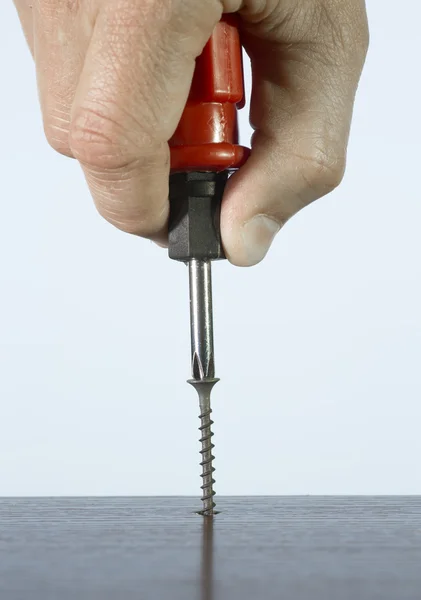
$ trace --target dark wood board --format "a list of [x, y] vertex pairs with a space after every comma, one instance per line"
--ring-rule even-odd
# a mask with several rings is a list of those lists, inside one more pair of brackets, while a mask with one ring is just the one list
[[218, 499], [219, 514], [211, 521], [194, 514], [199, 502], [191, 498], [114, 498], [0, 499], [0, 600], [231, 600], [421, 600], [421, 497], [232, 497]]

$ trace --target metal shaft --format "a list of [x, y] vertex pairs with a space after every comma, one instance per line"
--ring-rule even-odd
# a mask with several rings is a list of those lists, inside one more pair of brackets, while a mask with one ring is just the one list
[[193, 259], [189, 262], [190, 296], [191, 338], [192, 364], [192, 376], [194, 380], [199, 381], [206, 379], [213, 379], [215, 375], [213, 329], [212, 296], [211, 261]]
[[197, 390], [199, 397], [201, 426], [200, 427], [201, 434], [202, 476], [203, 481], [202, 488], [203, 492], [202, 497], [203, 509], [200, 513], [206, 516], [213, 516], [215, 506], [213, 485], [215, 482], [212, 475], [214, 471], [212, 450], [214, 446], [212, 442], [213, 433], [211, 429], [213, 422], [211, 418], [212, 412], [210, 398], [211, 391], [218, 379], [215, 378], [215, 371], [213, 337], [212, 291], [211, 270], [211, 261], [193, 259], [189, 263], [190, 292], [191, 340], [192, 362], [192, 378], [190, 382]]

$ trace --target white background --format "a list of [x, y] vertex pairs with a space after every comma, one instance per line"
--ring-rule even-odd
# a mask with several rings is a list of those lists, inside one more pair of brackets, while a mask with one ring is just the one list
[[[217, 372], [222, 379], [214, 393], [217, 492], [221, 494], [386, 494], [421, 493], [421, 348], [420, 55], [419, 10], [417, 0], [396, 3], [370, 0], [371, 48], [358, 96], [345, 181], [335, 193], [308, 208], [287, 224], [263, 265], [245, 271], [223, 263], [214, 269]], [[162, 249], [113, 229], [96, 214], [77, 163], [54, 154], [44, 141], [32, 65], [11, 0], [2, 0], [0, 10], [0, 178], [0, 495], [157, 494], [198, 494], [198, 408], [194, 390], [184, 382], [189, 376], [189, 334], [187, 272], [184, 266], [170, 261]], [[243, 138], [249, 136], [246, 113], [242, 117]]]

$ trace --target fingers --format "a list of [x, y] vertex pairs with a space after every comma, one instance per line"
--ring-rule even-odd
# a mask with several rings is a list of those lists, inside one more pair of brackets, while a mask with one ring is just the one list
[[49, 143], [57, 152], [69, 156], [73, 156], [70, 146], [69, 137], [71, 109], [93, 28], [94, 18], [93, 10], [82, 9], [82, 4], [73, 0], [65, 2], [58, 2], [54, 0], [34, 0], [33, 5], [34, 55], [35, 59], [40, 102], [43, 116], [45, 134]]
[[[279, 10], [254, 12], [251, 2], [244, 9], [245, 28], [244, 37], [247, 50], [252, 60], [253, 82], [251, 121], [255, 131], [252, 154], [247, 164], [230, 180], [222, 208], [222, 235], [227, 255], [234, 264], [244, 266], [254, 265], [264, 258], [276, 234], [291, 216], [310, 203], [333, 190], [341, 181], [345, 167], [347, 145], [355, 94], [364, 60], [367, 46], [367, 25], [363, 1], [350, 0], [302, 0], [294, 3], [286, 1], [277, 4]], [[275, 3], [267, 2], [273, 8]]]
[[263, 258], [276, 232], [297, 211], [334, 188], [342, 178], [354, 97], [366, 50], [367, 27], [363, 0], [209, 0], [199, 3], [195, 0], [151, 1], [115, 0], [34, 0], [32, 13], [24, 0], [15, 0], [36, 59], [41, 101], [47, 138], [54, 149], [80, 160], [100, 214], [120, 229], [164, 243], [168, 208], [169, 140], [176, 129], [188, 95], [196, 58], [202, 50], [222, 12], [241, 10], [244, 18], [244, 39], [253, 64], [252, 123], [256, 130], [251, 160], [230, 181], [222, 208], [222, 234], [227, 255], [235, 265], [254, 265]]
[[99, 12], [72, 108], [70, 140], [72, 154], [81, 162], [99, 212], [109, 221], [120, 229], [159, 241], [165, 240], [168, 211], [169, 150], [168, 142], [177, 127], [188, 96], [195, 65], [195, 58], [200, 54], [221, 14], [220, 1], [200, 3], [195, 0], [178, 0], [170, 3], [142, 2], [135, 0], [125, 0], [118, 3], [118, 11], [115, 2], [105, 2]]
[[203, 5], [194, 0], [175, 0], [168, 2], [129, 0], [65, 0], [33, 0], [34, 51], [45, 130], [48, 141], [55, 150], [78, 159], [82, 166], [99, 212], [109, 221], [122, 230], [165, 242], [168, 210], [169, 141], [176, 128], [188, 95], [196, 59], [201, 52], [222, 12], [220, 0], [208, 0]]

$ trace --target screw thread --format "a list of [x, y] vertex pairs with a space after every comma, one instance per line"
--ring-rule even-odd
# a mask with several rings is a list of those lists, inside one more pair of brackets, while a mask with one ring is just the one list
[[199, 417], [201, 421], [201, 425], [199, 429], [202, 435], [200, 439], [202, 446], [200, 452], [202, 456], [201, 467], [202, 465], [202, 472], [201, 476], [203, 480], [203, 484], [201, 488], [203, 492], [202, 497], [203, 509], [200, 513], [205, 516], [210, 516], [214, 514], [214, 509], [216, 505], [214, 501], [215, 492], [213, 488], [215, 481], [213, 477], [214, 468], [212, 462], [215, 458], [212, 453], [214, 446], [212, 442], [213, 433], [211, 429], [213, 422], [211, 418], [212, 409], [210, 408], [202, 412], [202, 413]]

